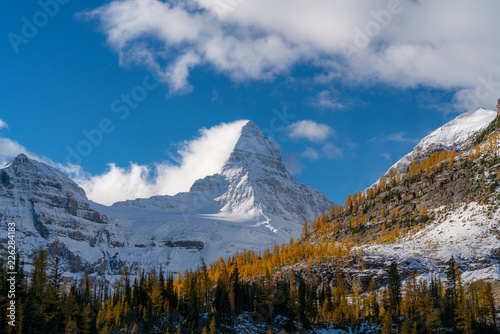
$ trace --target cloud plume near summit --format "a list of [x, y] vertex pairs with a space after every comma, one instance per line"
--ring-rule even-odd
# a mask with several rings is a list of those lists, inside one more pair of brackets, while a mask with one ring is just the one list
[[171, 1], [149, 0], [114, 0], [83, 15], [98, 21], [112, 49], [116, 51], [122, 64], [128, 63], [144, 65], [154, 68], [173, 93], [190, 91], [189, 75], [194, 68], [204, 66], [238, 81], [249, 80], [267, 80], [289, 73], [296, 64], [308, 64], [326, 74], [322, 76], [336, 80], [373, 84], [380, 83], [402, 88], [423, 86], [454, 91], [456, 103], [471, 104], [473, 98], [486, 106], [491, 105], [500, 91], [500, 79], [492, 76], [500, 71], [497, 31], [500, 31], [500, 2], [493, 0], [471, 1], [433, 0], [376, 0], [372, 1], [306, 0], [289, 1], [281, 0], [205, 0]]
[[102, 204], [109, 205], [115, 202], [129, 199], [144, 198], [156, 195], [172, 195], [189, 190], [191, 186], [196, 180], [219, 172], [228, 158], [240, 136], [241, 128], [249, 121], [242, 120], [229, 123], [223, 123], [208, 129], [204, 128], [200, 130], [198, 137], [183, 143], [178, 151], [179, 163], [164, 162], [149, 166], [132, 163], [126, 168], [120, 167], [112, 163], [108, 165], [108, 170], [99, 175], [91, 175], [79, 169], [75, 170], [66, 170], [78, 184], [84, 188], [89, 199]]

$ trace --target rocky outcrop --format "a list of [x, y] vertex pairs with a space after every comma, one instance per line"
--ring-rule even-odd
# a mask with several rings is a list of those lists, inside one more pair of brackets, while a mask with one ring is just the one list
[[108, 223], [108, 218], [94, 209], [85, 195], [84, 191], [62, 173], [44, 164], [28, 159], [24, 154], [20, 154], [8, 165], [1, 169], [2, 181], [0, 185], [0, 196], [1, 204], [4, 209], [0, 222], [2, 228], [6, 227], [7, 222], [16, 222], [16, 231], [47, 239], [53, 236], [66, 237], [76, 240], [89, 240], [97, 235], [101, 229]]
[[80, 258], [80, 249], [74, 249], [69, 245], [75, 242], [82, 243], [91, 247], [99, 245], [104, 241], [99, 237], [107, 227], [109, 222], [107, 217], [93, 208], [82, 189], [61, 172], [45, 164], [29, 159], [25, 154], [19, 154], [9, 164], [0, 170], [1, 177], [0, 190], [0, 205], [3, 209], [0, 218], [0, 239], [6, 238], [7, 224], [14, 222], [16, 226], [16, 236], [19, 252], [30, 257], [37, 247], [48, 248], [51, 255], [60, 257], [66, 260], [66, 264], [69, 270], [81, 271], [88, 263]]

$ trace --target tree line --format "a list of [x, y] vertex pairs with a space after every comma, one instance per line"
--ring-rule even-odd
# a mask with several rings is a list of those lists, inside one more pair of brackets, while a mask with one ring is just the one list
[[452, 257], [447, 264], [446, 281], [442, 281], [436, 276], [428, 280], [412, 275], [403, 282], [395, 262], [387, 269], [388, 281], [384, 287], [377, 289], [372, 279], [366, 292], [359, 285], [349, 286], [343, 275], [341, 262], [337, 262], [334, 287], [316, 285], [307, 281], [296, 271], [273, 273], [269, 271], [258, 277], [243, 279], [236, 261], [230, 260], [215, 274], [216, 267], [203, 264], [198, 268], [174, 275], [156, 269], [133, 276], [126, 267], [112, 288], [94, 280], [85, 272], [82, 279], [67, 282], [62, 279], [62, 267], [57, 258], [50, 262], [46, 250], [39, 249], [34, 256], [32, 270], [25, 276], [22, 263], [18, 264], [16, 327], [11, 327], [5, 322], [7, 305], [6, 265], [4, 259], [0, 264], [0, 289], [1, 331], [8, 333], [178, 333], [236, 333], [231, 329], [240, 314], [247, 312], [255, 322], [270, 323], [279, 315], [285, 320], [274, 332], [293, 333], [332, 324], [338, 328], [357, 327], [368, 322], [378, 327], [382, 333], [429, 333], [445, 327], [456, 333], [497, 333], [495, 304], [491, 283], [480, 280], [464, 285], [457, 264]]

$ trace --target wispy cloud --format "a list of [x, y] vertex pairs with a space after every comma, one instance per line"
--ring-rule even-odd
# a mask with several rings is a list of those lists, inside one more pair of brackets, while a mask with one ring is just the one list
[[380, 156], [381, 156], [388, 160], [391, 160], [391, 154], [389, 153], [381, 153]]
[[302, 157], [307, 158], [312, 160], [316, 160], [319, 159], [320, 155], [316, 149], [309, 147], [307, 147], [301, 154]]
[[312, 160], [317, 160], [323, 158], [332, 159], [336, 159], [342, 157], [344, 153], [344, 149], [332, 143], [326, 143], [317, 148], [307, 147], [300, 155], [301, 157]]
[[301, 120], [303, 121], [298, 121], [291, 124], [287, 127], [287, 131], [289, 138], [294, 139], [306, 139], [310, 141], [316, 142], [320, 142], [324, 141], [335, 133], [333, 129], [330, 126], [310, 120]]
[[[479, 7], [475, 1], [463, 1], [459, 7], [454, 0], [402, 0], [387, 22], [380, 22], [381, 13], [389, 8], [386, 0], [363, 1], [359, 0], [348, 1], [316, 0], [313, 5], [307, 0], [292, 1], [266, 0], [239, 1], [222, 11], [220, 0], [167, 1], [153, 0], [114, 0], [92, 11], [86, 12], [85, 17], [98, 20], [110, 46], [118, 53], [121, 63], [141, 64], [155, 69], [173, 92], [189, 92], [191, 88], [188, 80], [190, 72], [197, 67], [206, 66], [235, 80], [268, 80], [280, 75], [286, 75], [297, 64], [309, 64], [327, 75], [312, 74], [318, 83], [340, 80], [352, 83], [372, 84], [383, 83], [400, 87], [415, 87], [422, 86], [474, 93], [482, 77], [488, 79], [491, 73], [500, 73], [500, 49], [492, 31], [500, 31], [500, 23], [496, 14], [500, 11], [500, 3], [496, 0], [484, 0]], [[494, 102], [492, 96], [483, 95], [485, 106]], [[378, 34], [366, 33], [365, 28], [379, 28]], [[323, 105], [335, 107], [336, 102], [326, 99]], [[355, 48], [356, 52], [346, 52], [346, 44]], [[363, 45], [355, 46], [363, 38]]]
[[342, 103], [340, 103], [336, 93], [335, 95], [330, 91], [325, 90], [320, 92], [319, 92], [313, 100], [313, 106], [320, 108], [328, 109], [333, 110], [338, 110], [345, 109], [346, 105]]
[[382, 134], [373, 138], [370, 139], [371, 142], [380, 142], [382, 143], [387, 142], [408, 143], [418, 143], [419, 139], [415, 138], [411, 138], [406, 136], [405, 132], [396, 132], [398, 133], [394, 133], [387, 135]]
[[327, 158], [331, 159], [335, 159], [343, 156], [344, 150], [341, 148], [331, 143], [327, 143], [323, 146], [322, 150], [322, 154]]
[[0, 120], [0, 129], [7, 128], [8, 128], [8, 126], [6, 122], [1, 119]]

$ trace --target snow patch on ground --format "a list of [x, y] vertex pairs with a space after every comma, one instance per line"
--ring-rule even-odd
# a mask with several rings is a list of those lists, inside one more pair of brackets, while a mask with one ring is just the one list
[[500, 237], [498, 232], [500, 227], [500, 209], [491, 205], [483, 205], [476, 203], [460, 204], [454, 211], [444, 208], [436, 209], [434, 221], [414, 234], [409, 234], [393, 244], [372, 245], [357, 247], [368, 257], [379, 257], [387, 259], [393, 258], [400, 262], [405, 262], [410, 267], [421, 269], [430, 273], [442, 274], [445, 262], [453, 256], [464, 274], [464, 282], [483, 278], [500, 280], [500, 264], [493, 252], [500, 250]]

